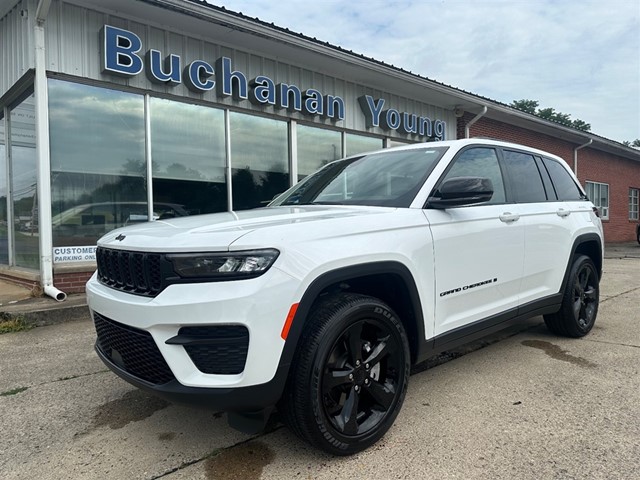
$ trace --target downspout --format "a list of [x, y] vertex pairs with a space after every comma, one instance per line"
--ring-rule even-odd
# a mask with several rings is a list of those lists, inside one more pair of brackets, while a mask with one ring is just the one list
[[574, 173], [577, 179], [578, 171], [578, 162], [577, 151], [592, 144], [593, 140], [594, 139], [589, 139], [589, 141], [575, 148], [573, 152], [574, 156], [574, 163], [573, 167]]
[[50, 169], [49, 134], [48, 97], [46, 71], [45, 40], [45, 24], [51, 4], [51, 0], [40, 0], [36, 10], [34, 28], [34, 39], [35, 49], [34, 54], [35, 72], [34, 87], [36, 116], [36, 153], [38, 161], [37, 170], [38, 217], [40, 234], [39, 239], [41, 280], [45, 294], [60, 302], [64, 301], [68, 297], [65, 293], [56, 288], [53, 284], [51, 196]]
[[488, 109], [487, 106], [483, 106], [483, 107], [482, 111], [473, 118], [465, 127], [465, 138], [469, 139], [470, 135], [470, 127], [475, 123], [482, 117], [485, 115]]

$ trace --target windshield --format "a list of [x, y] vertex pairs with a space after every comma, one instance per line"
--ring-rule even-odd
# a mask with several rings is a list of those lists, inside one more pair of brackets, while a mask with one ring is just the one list
[[383, 152], [340, 160], [331, 163], [306, 178], [272, 202], [270, 206], [321, 204], [379, 206], [394, 207], [408, 207], [432, 169], [448, 147], [424, 147], [426, 148]]

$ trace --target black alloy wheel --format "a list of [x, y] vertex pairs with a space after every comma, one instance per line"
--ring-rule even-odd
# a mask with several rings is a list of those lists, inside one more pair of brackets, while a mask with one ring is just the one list
[[573, 290], [573, 297], [574, 301], [573, 305], [574, 317], [582, 331], [594, 323], [597, 312], [598, 303], [598, 281], [596, 272], [591, 268], [589, 264], [585, 263], [580, 267], [575, 278]]
[[340, 293], [328, 297], [314, 306], [298, 344], [295, 361], [292, 365], [287, 386], [279, 407], [283, 420], [293, 432], [316, 447], [335, 455], [349, 455], [364, 450], [380, 439], [392, 425], [402, 405], [407, 388], [410, 366], [410, 355], [407, 337], [402, 323], [390, 307], [378, 299], [360, 294]]
[[593, 261], [585, 255], [577, 255], [572, 264], [566, 288], [563, 295], [561, 308], [557, 313], [545, 315], [544, 319], [547, 326], [551, 331], [557, 334], [570, 337], [580, 337], [585, 335], [593, 328], [597, 315], [599, 303], [599, 277]]
[[333, 346], [326, 361], [321, 383], [323, 413], [337, 431], [346, 436], [356, 436], [365, 435], [379, 426], [394, 405], [394, 401], [400, 389], [404, 374], [404, 357], [401, 347], [393, 336], [392, 327], [376, 319], [359, 320], [343, 331]]

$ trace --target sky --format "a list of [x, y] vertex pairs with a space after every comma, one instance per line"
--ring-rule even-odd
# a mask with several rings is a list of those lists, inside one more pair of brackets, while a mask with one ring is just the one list
[[395, 0], [318, 0], [314, 2], [297, 0], [208, 0], [208, 2], [344, 48], [402, 68], [437, 81], [507, 104], [520, 99], [538, 100], [540, 108], [550, 107], [591, 124], [591, 132], [619, 142], [640, 138], [640, 0]]

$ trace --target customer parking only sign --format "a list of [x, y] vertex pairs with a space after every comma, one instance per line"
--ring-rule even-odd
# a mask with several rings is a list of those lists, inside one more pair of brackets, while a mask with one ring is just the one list
[[59, 247], [53, 248], [53, 263], [72, 262], [90, 262], [96, 260], [96, 245], [92, 246], [81, 246]]

